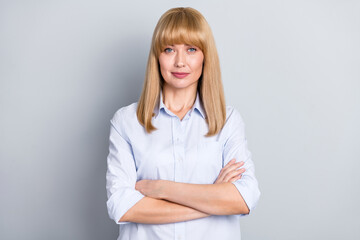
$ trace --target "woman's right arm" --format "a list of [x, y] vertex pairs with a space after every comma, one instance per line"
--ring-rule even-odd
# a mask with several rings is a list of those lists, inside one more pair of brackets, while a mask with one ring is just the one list
[[186, 206], [160, 199], [156, 199], [145, 196], [135, 189], [135, 185], [137, 180], [137, 174], [130, 144], [124, 136], [121, 126], [121, 122], [123, 121], [121, 111], [118, 111], [111, 120], [109, 143], [109, 154], [107, 158], [106, 186], [108, 199], [107, 206], [110, 218], [119, 224], [127, 224], [131, 222], [146, 223], [154, 224], [159, 223], [170, 223], [183, 221], [210, 216], [208, 214]]
[[150, 224], [158, 224], [179, 222], [191, 220], [205, 217], [210, 216], [209, 214], [199, 211], [195, 209], [165, 200], [148, 197], [144, 197], [139, 201], [123, 215], [119, 222], [132, 222]]

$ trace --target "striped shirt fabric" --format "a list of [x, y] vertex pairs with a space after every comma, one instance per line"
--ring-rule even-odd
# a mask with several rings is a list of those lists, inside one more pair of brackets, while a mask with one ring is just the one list
[[143, 179], [160, 179], [184, 183], [201, 184], [213, 184], [222, 169], [231, 159], [235, 158], [237, 162], [244, 161], [245, 171], [240, 179], [233, 183], [245, 201], [250, 210], [250, 215], [256, 206], [260, 196], [260, 192], [255, 174], [255, 168], [247, 144], [243, 119], [237, 110], [231, 106], [226, 106], [226, 122], [222, 130], [216, 135], [209, 137], [203, 136], [208, 132], [208, 127], [205, 121], [206, 115], [198, 93], [194, 104], [182, 120], [164, 105], [161, 90], [159, 103], [155, 109], [152, 123], [157, 129], [149, 135], [138, 121], [136, 113], [137, 102], [132, 103], [117, 110], [110, 121], [109, 152], [107, 159], [106, 184], [107, 196], [107, 206], [109, 217], [119, 225], [119, 234], [117, 240], [144, 240], [149, 239], [184, 240], [226, 240], [241, 239], [239, 218], [247, 215], [242, 214], [234, 215], [212, 215], [204, 218], [175, 223], [159, 224], [145, 224], [130, 222], [118, 222], [121, 217], [133, 206], [145, 196], [135, 189], [136, 182]]

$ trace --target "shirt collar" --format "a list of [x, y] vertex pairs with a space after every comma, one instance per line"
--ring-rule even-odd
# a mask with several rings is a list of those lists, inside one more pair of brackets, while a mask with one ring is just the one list
[[[190, 111], [190, 116], [194, 110], [195, 109], [197, 109], [201, 116], [205, 119], [206, 117], [204, 109], [200, 100], [199, 92], [197, 91], [195, 103], [193, 105]], [[159, 104], [157, 104], [154, 110], [155, 115], [153, 116], [156, 118], [157, 118], [159, 113], [163, 108], [167, 110], [167, 109], [164, 103], [163, 104], [162, 89], [160, 89], [160, 99]]]

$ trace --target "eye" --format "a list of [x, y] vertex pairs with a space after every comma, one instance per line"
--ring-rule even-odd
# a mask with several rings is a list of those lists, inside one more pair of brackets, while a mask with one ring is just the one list
[[192, 48], [194, 47], [190, 48], [189, 47], [190, 52], [196, 52], [196, 48]]
[[172, 49], [170, 48], [165, 48], [164, 51], [166, 53], [170, 52]]

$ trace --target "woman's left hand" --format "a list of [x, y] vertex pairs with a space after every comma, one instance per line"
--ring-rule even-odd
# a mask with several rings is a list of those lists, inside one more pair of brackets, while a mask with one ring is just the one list
[[162, 180], [141, 180], [136, 183], [135, 188], [136, 190], [140, 191], [143, 195], [157, 199], [163, 199], [164, 187], [164, 181]]

